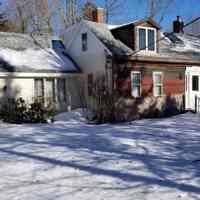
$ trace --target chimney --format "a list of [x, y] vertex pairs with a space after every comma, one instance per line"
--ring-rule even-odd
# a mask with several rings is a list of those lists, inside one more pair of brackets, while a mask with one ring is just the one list
[[104, 23], [104, 9], [102, 8], [96, 7], [96, 5], [92, 3], [88, 2], [89, 3], [86, 3], [82, 11], [83, 15], [83, 17], [84, 19], [98, 23]]
[[173, 32], [176, 33], [184, 33], [184, 29], [183, 31], [184, 27], [184, 23], [181, 19], [180, 16], [177, 16], [176, 22], [175, 20], [173, 23]]

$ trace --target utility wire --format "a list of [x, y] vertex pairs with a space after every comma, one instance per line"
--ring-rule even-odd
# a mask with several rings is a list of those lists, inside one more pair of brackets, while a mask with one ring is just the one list
[[[198, 17], [194, 19], [184, 25], [183, 28], [185, 28], [190, 25], [191, 25], [196, 22], [200, 20], [200, 17]], [[160, 39], [156, 40], [156, 44], [157, 44], [161, 41], [165, 39], [165, 38], [174, 34], [174, 32], [169, 32], [171, 33], [166, 33], [165, 36], [161, 37]], [[132, 56], [138, 53], [143, 50], [146, 50], [148, 46], [145, 46], [145, 47], [139, 50], [138, 50], [128, 56]], [[149, 46], [154, 45], [154, 42], [153, 42], [149, 44]]]

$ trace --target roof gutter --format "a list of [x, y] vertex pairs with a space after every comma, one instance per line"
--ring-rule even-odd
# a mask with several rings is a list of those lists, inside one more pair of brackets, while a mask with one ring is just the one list
[[117, 59], [127, 61], [143, 62], [154, 63], [158, 63], [175, 64], [192, 65], [199, 65], [200, 67], [200, 60], [189, 59], [179, 58], [175, 58], [177, 59], [169, 57], [153, 56], [147, 56], [139, 55], [135, 55], [133, 56], [124, 56], [116, 57]]

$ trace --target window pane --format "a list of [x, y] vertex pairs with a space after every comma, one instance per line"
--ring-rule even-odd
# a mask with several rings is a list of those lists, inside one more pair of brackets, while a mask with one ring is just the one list
[[82, 36], [82, 51], [87, 51], [87, 47], [88, 49], [87, 44], [87, 33], [83, 33]]
[[59, 102], [63, 102], [66, 101], [66, 92], [65, 79], [58, 79], [57, 84], [58, 99]]
[[153, 75], [153, 79], [154, 83], [153, 81], [154, 87], [154, 96], [162, 96], [163, 92], [163, 76], [161, 72], [160, 73], [158, 72], [159, 73], [154, 73]]
[[34, 85], [35, 89], [35, 96], [36, 98], [40, 98], [44, 97], [44, 91], [43, 80], [41, 79], [35, 79], [35, 87]]
[[50, 103], [52, 103], [55, 99], [54, 82], [54, 80], [52, 79], [47, 79], [46, 82], [46, 93], [47, 101]]
[[139, 32], [139, 49], [141, 50], [145, 50], [146, 48], [146, 30], [145, 29], [141, 29], [140, 27]]
[[140, 73], [132, 73], [132, 96], [137, 97], [141, 96], [140, 95], [140, 89], [141, 85], [140, 87], [141, 81], [141, 77]]
[[154, 78], [155, 80], [155, 84], [157, 85], [158, 84], [162, 84], [162, 75], [160, 74], [155, 74]]
[[132, 75], [133, 79], [133, 85], [139, 85], [140, 83], [140, 73], [133, 73], [133, 77]]
[[199, 91], [199, 77], [197, 76], [192, 76], [192, 90], [195, 91]]
[[162, 94], [162, 86], [155, 86], [155, 96], [161, 96]]
[[137, 97], [141, 96], [140, 95], [140, 86], [133, 86], [132, 89], [132, 96]]
[[155, 49], [155, 31], [153, 30], [148, 30], [148, 50], [154, 51]]

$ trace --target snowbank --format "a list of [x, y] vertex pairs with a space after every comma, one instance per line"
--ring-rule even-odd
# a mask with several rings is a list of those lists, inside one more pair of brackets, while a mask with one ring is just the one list
[[54, 120], [58, 122], [78, 122], [76, 123], [83, 122], [87, 122], [87, 121], [86, 117], [89, 112], [89, 111], [84, 110], [80, 108], [81, 109], [77, 109], [72, 111], [61, 113], [55, 116]]
[[199, 200], [200, 192], [200, 177], [199, 173], [200, 161], [200, 147], [199, 143], [200, 139], [200, 116], [188, 113], [170, 118], [160, 119], [148, 119], [136, 121], [128, 124], [118, 124], [89, 125], [83, 122], [84, 118], [83, 111], [79, 109], [74, 111], [61, 114], [56, 116], [57, 122], [50, 124], [28, 124], [22, 125], [8, 124], [0, 123], [0, 200], [7, 200], [105, 200]]

